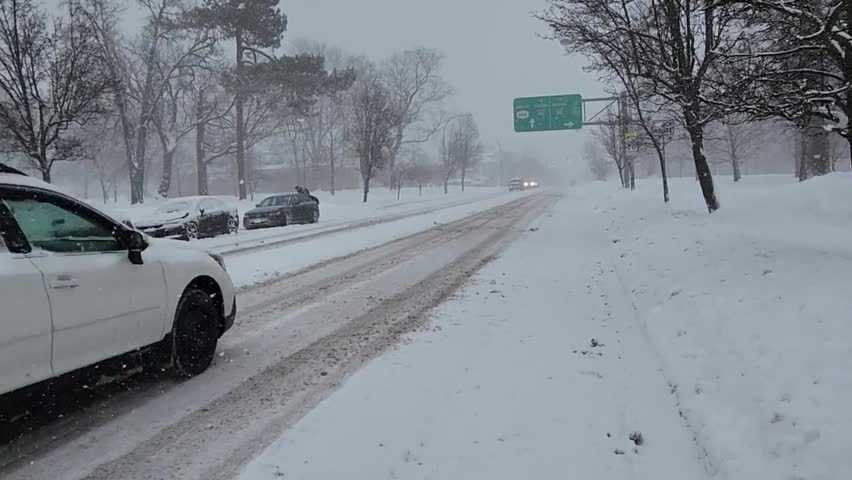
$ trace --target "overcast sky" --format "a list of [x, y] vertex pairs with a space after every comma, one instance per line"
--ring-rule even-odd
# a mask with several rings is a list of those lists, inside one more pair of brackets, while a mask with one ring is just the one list
[[484, 142], [494, 146], [499, 140], [505, 150], [521, 151], [526, 149], [546, 155], [548, 159], [564, 161], [565, 157], [580, 151], [586, 132], [529, 133], [520, 135], [513, 132], [512, 101], [514, 97], [570, 93], [580, 93], [587, 97], [602, 95], [604, 87], [593, 74], [582, 72], [583, 60], [565, 57], [560, 46], [554, 42], [543, 40], [536, 35], [544, 32], [544, 25], [531, 17], [530, 12], [544, 8], [545, 0], [284, 0], [280, 4], [289, 21], [287, 38], [305, 37], [340, 47], [351, 53], [381, 59], [396, 51], [418, 46], [427, 46], [444, 52], [447, 57], [443, 75], [456, 90], [454, 110], [473, 112], [478, 121]]

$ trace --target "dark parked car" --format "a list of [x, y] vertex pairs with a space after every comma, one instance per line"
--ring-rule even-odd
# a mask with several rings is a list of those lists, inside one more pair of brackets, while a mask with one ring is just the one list
[[201, 196], [202, 197], [185, 197], [172, 200], [158, 208], [148, 217], [134, 222], [135, 228], [153, 237], [182, 239], [187, 240], [199, 238], [213, 237], [219, 235], [236, 233], [239, 228], [239, 218], [237, 209], [229, 206], [223, 201], [217, 198]]
[[255, 209], [251, 210], [244, 215], [244, 228], [251, 229], [278, 226], [284, 226], [296, 223], [318, 223], [320, 215], [319, 204], [316, 198], [307, 193], [293, 193], [268, 197], [259, 203]]

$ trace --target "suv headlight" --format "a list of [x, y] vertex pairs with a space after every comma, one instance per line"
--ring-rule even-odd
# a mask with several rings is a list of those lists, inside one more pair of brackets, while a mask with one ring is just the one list
[[227, 271], [225, 263], [223, 256], [212, 252], [208, 252], [209, 256], [220, 265], [220, 266], [223, 270]]

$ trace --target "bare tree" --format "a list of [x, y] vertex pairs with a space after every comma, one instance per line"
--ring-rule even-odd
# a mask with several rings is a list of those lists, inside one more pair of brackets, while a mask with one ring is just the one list
[[439, 175], [437, 171], [439, 166], [432, 162], [427, 153], [418, 147], [411, 152], [411, 159], [407, 168], [407, 178], [417, 185], [420, 197], [422, 197], [422, 190], [424, 185], [432, 184]]
[[396, 110], [391, 93], [378, 76], [372, 76], [362, 80], [353, 89], [350, 96], [350, 106], [351, 110], [348, 121], [347, 136], [350, 146], [358, 159], [363, 183], [363, 201], [367, 202], [371, 180], [376, 171], [384, 166], [390, 154], [394, 139], [394, 129], [396, 125], [394, 114]]
[[479, 138], [479, 132], [474, 120], [469, 113], [452, 116], [444, 126], [440, 148], [443, 167], [443, 178], [444, 194], [448, 193], [449, 180], [457, 173], [461, 174], [462, 180], [462, 192], [464, 188], [464, 179], [467, 169], [481, 159], [483, 150]]
[[[327, 91], [316, 103], [306, 116], [304, 126], [306, 153], [314, 167], [326, 165], [329, 169], [329, 184], [331, 196], [335, 194], [336, 187], [335, 183], [337, 159], [345, 127], [345, 111], [346, 107], [343, 96], [344, 91], [352, 85], [341, 85], [347, 88], [336, 91]], [[346, 54], [341, 50], [322, 43], [302, 39], [298, 39], [292, 42], [298, 52], [319, 55], [324, 58], [328, 67], [340, 71], [356, 67], [359, 60]]]
[[82, 155], [82, 139], [73, 134], [72, 127], [85, 125], [103, 113], [102, 96], [108, 86], [107, 79], [98, 61], [97, 48], [91, 29], [75, 3], [65, 3], [65, 19], [50, 21], [45, 13], [31, 0], [3, 0], [0, 5], [0, 124], [4, 130], [4, 147], [9, 151], [22, 153], [40, 173], [45, 181], [51, 181], [51, 172], [55, 162], [79, 159]]
[[[144, 202], [145, 170], [149, 130], [152, 126], [163, 97], [174, 80], [203, 65], [217, 40], [207, 31], [194, 29], [184, 21], [190, 6], [183, 0], [136, 0], [145, 13], [146, 24], [138, 38], [133, 42], [126, 42], [118, 32], [118, 8], [107, 0], [86, 0], [86, 14], [99, 42], [101, 60], [106, 67], [113, 86], [112, 92], [116, 115], [120, 118], [131, 187], [131, 204]], [[170, 56], [163, 55], [169, 46], [176, 47]]]
[[[159, 100], [152, 121], [159, 139], [163, 158], [161, 179], [158, 189], [158, 194], [163, 197], [168, 197], [171, 188], [174, 158], [180, 143], [191, 133], [201, 134], [203, 146], [206, 125], [230, 113], [233, 103], [225, 105], [228, 100], [211, 95], [217, 89], [216, 78], [224, 69], [219, 50], [212, 46], [206, 55], [195, 64], [184, 67], [180, 75], [166, 80], [163, 85], [164, 90]], [[174, 42], [164, 46], [162, 65], [167, 66], [175, 63], [175, 57], [181, 55], [186, 46]], [[205, 187], [206, 191], [206, 168], [202, 167]], [[195, 154], [204, 157], [204, 151]]]
[[455, 157], [455, 164], [460, 174], [462, 193], [465, 189], [465, 182], [467, 171], [482, 159], [483, 149], [480, 139], [480, 134], [475, 121], [472, 115], [468, 114], [458, 118], [455, 128], [451, 132], [449, 138], [449, 154]]
[[607, 161], [600, 149], [599, 145], [592, 141], [587, 141], [583, 147], [583, 153], [590, 171], [597, 180], [604, 181], [606, 180], [611, 169], [611, 163]]
[[[659, 110], [675, 109], [689, 136], [693, 158], [708, 212], [719, 209], [708, 161], [704, 152], [704, 132], [706, 125], [725, 114], [710, 100], [717, 93], [708, 79], [720, 65], [720, 59], [742, 39], [743, 33], [734, 34], [737, 19], [735, 9], [719, 6], [715, 0], [549, 0], [552, 8], [539, 17], [547, 23], [555, 38], [562, 40], [571, 52], [583, 54], [591, 59], [593, 69], [617, 75], [628, 90], [634, 92], [633, 101], [656, 102]], [[659, 143], [650, 131], [645, 132], [660, 153]], [[641, 115], [646, 108], [637, 105], [637, 112]], [[641, 122], [646, 131], [649, 122]], [[665, 167], [661, 154], [661, 168]]]
[[743, 165], [757, 150], [763, 141], [766, 133], [766, 127], [762, 122], [754, 121], [744, 114], [731, 114], [717, 124], [712, 127], [709, 139], [711, 144], [718, 144], [724, 156], [714, 164], [730, 163], [732, 175], [734, 182], [741, 181]]
[[629, 180], [626, 175], [625, 166], [625, 149], [623, 149], [621, 143], [624, 139], [620, 134], [620, 130], [615, 121], [615, 117], [610, 114], [607, 117], [608, 122], [598, 127], [593, 133], [611, 161], [616, 167], [622, 187], [629, 188]]
[[[440, 77], [439, 72], [444, 56], [440, 53], [424, 47], [420, 47], [394, 54], [385, 64], [382, 72], [387, 86], [392, 97], [395, 110], [395, 119], [394, 132], [388, 162], [388, 171], [392, 177], [396, 160], [401, 148], [407, 144], [428, 142], [440, 129], [444, 125], [437, 107], [452, 94], [452, 88]], [[390, 178], [389, 187], [393, 188], [396, 183], [394, 178]]]

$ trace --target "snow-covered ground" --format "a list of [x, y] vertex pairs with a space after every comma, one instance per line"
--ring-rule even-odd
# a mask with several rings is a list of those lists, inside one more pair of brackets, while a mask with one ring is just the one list
[[499, 258], [479, 272], [458, 297], [438, 309], [429, 328], [410, 337], [400, 348], [370, 363], [281, 437], [242, 471], [242, 479], [293, 478], [610, 478], [845, 479], [852, 470], [850, 359], [852, 355], [852, 295], [847, 294], [852, 274], [852, 176], [834, 175], [799, 184], [787, 177], [750, 177], [736, 185], [717, 179], [723, 210], [707, 216], [693, 180], [673, 180], [671, 206], [662, 205], [657, 183], [643, 181], [636, 192], [619, 192], [613, 184], [590, 184], [572, 190]]

